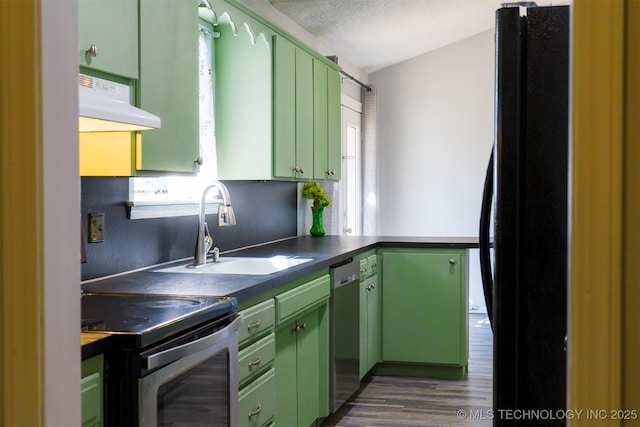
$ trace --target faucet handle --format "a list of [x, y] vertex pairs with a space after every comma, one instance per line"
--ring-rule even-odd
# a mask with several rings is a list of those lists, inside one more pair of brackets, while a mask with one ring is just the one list
[[209, 253], [213, 245], [213, 239], [209, 231], [207, 223], [205, 221], [204, 226], [204, 238], [205, 254]]

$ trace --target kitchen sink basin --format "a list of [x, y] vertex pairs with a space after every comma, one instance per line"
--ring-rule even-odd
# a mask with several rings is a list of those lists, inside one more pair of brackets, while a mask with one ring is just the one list
[[300, 264], [311, 261], [313, 258], [292, 257], [288, 256], [258, 257], [235, 257], [221, 256], [218, 262], [214, 263], [212, 262], [205, 265], [193, 268], [192, 264], [187, 264], [152, 270], [155, 272], [172, 273], [207, 274], [253, 275], [266, 275], [282, 271]]

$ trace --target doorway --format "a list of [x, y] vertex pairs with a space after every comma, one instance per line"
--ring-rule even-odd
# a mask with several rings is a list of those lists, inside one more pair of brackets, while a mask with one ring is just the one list
[[340, 196], [339, 234], [348, 235], [362, 235], [362, 191], [361, 156], [362, 138], [361, 127], [362, 123], [361, 104], [343, 96], [343, 103], [341, 107], [342, 125], [342, 179], [340, 183]]

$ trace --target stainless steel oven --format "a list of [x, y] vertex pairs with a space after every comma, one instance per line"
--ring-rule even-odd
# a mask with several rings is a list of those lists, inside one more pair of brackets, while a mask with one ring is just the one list
[[83, 297], [83, 317], [87, 329], [114, 332], [114, 344], [105, 356], [105, 424], [112, 426], [236, 426], [238, 422], [238, 330], [244, 318], [237, 313], [237, 304], [234, 298], [177, 297], [138, 295], [85, 295]]

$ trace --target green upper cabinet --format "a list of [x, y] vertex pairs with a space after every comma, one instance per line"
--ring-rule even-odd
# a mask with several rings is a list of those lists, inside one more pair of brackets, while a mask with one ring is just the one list
[[162, 121], [161, 129], [143, 133], [142, 137], [137, 144], [136, 168], [140, 170], [151, 171], [193, 173], [197, 172], [197, 160], [199, 156], [199, 121], [198, 104], [199, 100], [198, 57], [198, 5], [197, 1], [153, 0], [139, 0], [140, 49], [139, 54], [140, 77], [138, 87], [138, 103], [141, 108], [152, 112], [160, 117]]
[[341, 151], [340, 114], [340, 81], [339, 72], [321, 61], [314, 59], [314, 70], [313, 74], [314, 90], [314, 120], [313, 124], [314, 134], [314, 174], [313, 179], [323, 179], [340, 180]]
[[218, 17], [215, 30], [220, 35], [215, 40], [216, 110], [216, 137], [219, 178], [229, 180], [265, 180], [272, 179], [272, 76], [271, 72], [272, 54], [267, 30], [249, 16], [221, 1], [212, 3]]
[[138, 0], [81, 0], [78, 7], [79, 29], [79, 63], [81, 71], [94, 70], [132, 79], [138, 79]]
[[461, 366], [466, 368], [468, 358], [467, 299], [466, 250], [399, 250], [383, 250], [382, 255], [382, 362], [395, 362]]
[[240, 2], [233, 0], [212, 0], [214, 29], [219, 35], [215, 42], [216, 110], [216, 136], [219, 178], [225, 180], [312, 180], [339, 179], [340, 160], [340, 88], [339, 67], [299, 42]]
[[288, 178], [309, 179], [313, 177], [313, 130], [314, 110], [313, 64], [312, 56], [283, 37], [276, 35], [273, 40], [274, 51], [273, 58], [273, 114], [274, 118], [273, 127], [273, 176], [280, 178]]

